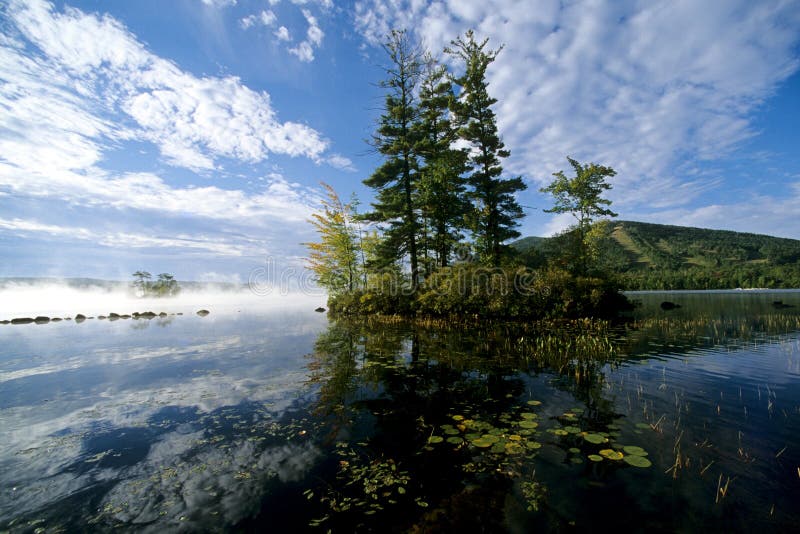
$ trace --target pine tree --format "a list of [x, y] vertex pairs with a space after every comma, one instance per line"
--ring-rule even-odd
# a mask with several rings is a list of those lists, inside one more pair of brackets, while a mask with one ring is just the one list
[[385, 159], [383, 164], [363, 183], [377, 190], [373, 211], [364, 215], [365, 220], [384, 224], [384, 239], [377, 251], [378, 268], [390, 266], [407, 256], [410, 262], [412, 287], [416, 289], [419, 279], [419, 258], [418, 239], [422, 228], [417, 219], [418, 163], [415, 149], [417, 142], [418, 128], [414, 127], [418, 119], [418, 112], [415, 95], [422, 69], [421, 52], [413, 45], [405, 31], [393, 30], [384, 46], [390, 62], [386, 69], [388, 77], [380, 86], [387, 90], [384, 107], [373, 143], [377, 150]]
[[424, 247], [426, 254], [430, 249], [434, 254], [436, 267], [447, 266], [452, 249], [462, 236], [461, 230], [466, 227], [465, 215], [470, 206], [465, 197], [466, 184], [461, 175], [465, 172], [467, 155], [465, 150], [452, 148], [453, 143], [457, 138], [457, 132], [450, 118], [450, 109], [455, 99], [451, 80], [445, 67], [429, 56], [425, 58], [426, 67], [424, 77], [420, 86], [419, 99], [420, 121], [418, 125], [420, 133], [416, 150], [425, 162], [420, 170], [419, 193], [419, 203], [427, 239]]
[[486, 71], [502, 49], [486, 50], [488, 39], [476, 43], [473, 31], [469, 29], [463, 37], [450, 42], [452, 46], [445, 51], [464, 62], [465, 73], [454, 80], [461, 88], [458, 101], [454, 103], [453, 109], [459, 128], [459, 136], [473, 147], [469, 158], [470, 173], [468, 181], [472, 187], [471, 196], [474, 206], [471, 223], [477, 247], [482, 260], [495, 266], [500, 263], [504, 241], [521, 235], [514, 229], [524, 214], [514, 194], [527, 188], [521, 177], [503, 179], [500, 158], [507, 158], [510, 154], [499, 137], [495, 115], [491, 107], [497, 100], [489, 96], [487, 88]]
[[355, 289], [361, 282], [362, 266], [359, 262], [360, 253], [358, 232], [354, 224], [353, 205], [343, 203], [333, 188], [329, 184], [321, 183], [326, 192], [327, 198], [322, 200], [322, 211], [312, 215], [311, 224], [316, 228], [320, 238], [319, 242], [303, 243], [309, 250], [307, 264], [310, 270], [314, 272], [318, 283], [334, 294]]

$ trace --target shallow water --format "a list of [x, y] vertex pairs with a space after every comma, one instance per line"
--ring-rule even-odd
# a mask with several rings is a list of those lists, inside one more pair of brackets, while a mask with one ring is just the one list
[[[0, 529], [16, 531], [55, 530], [247, 530], [512, 531], [615, 528], [631, 531], [795, 529], [800, 522], [800, 293], [637, 294], [636, 322], [610, 331], [534, 332], [524, 328], [495, 326], [470, 330], [333, 322], [304, 305], [250, 312], [225, 309], [203, 318], [190, 314], [153, 320], [0, 326]], [[682, 305], [666, 312], [659, 305], [665, 299]]]

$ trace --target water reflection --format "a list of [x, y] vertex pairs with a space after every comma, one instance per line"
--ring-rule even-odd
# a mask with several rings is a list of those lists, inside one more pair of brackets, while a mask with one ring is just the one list
[[[772, 307], [773, 297], [672, 296], [683, 307], [667, 312], [659, 308], [663, 295], [649, 295], [631, 323], [473, 324], [332, 321], [312, 312], [174, 318], [167, 324], [126, 321], [50, 325], [42, 329], [1, 330], [0, 371], [0, 528], [24, 531], [45, 529], [140, 530], [366, 530], [433, 531], [522, 531], [605, 528], [666, 530], [792, 528], [797, 524], [800, 417], [800, 309]], [[792, 306], [792, 294], [780, 298]]]

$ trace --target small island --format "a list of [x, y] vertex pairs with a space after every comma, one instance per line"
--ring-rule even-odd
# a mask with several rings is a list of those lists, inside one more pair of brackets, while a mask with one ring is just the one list
[[573, 215], [576, 223], [566, 231], [558, 255], [532, 266], [527, 256], [506, 243], [521, 236], [517, 228], [525, 214], [515, 195], [527, 187], [521, 176], [506, 176], [501, 161], [511, 155], [501, 139], [492, 106], [498, 101], [489, 95], [485, 73], [500, 51], [487, 48], [488, 40], [476, 41], [472, 30], [457, 38], [445, 51], [465, 72], [457, 77], [415, 46], [404, 31], [393, 31], [384, 46], [389, 61], [382, 87], [386, 90], [384, 110], [372, 142], [384, 162], [363, 182], [376, 192], [371, 211], [359, 214], [357, 198], [345, 203], [331, 186], [323, 184], [327, 197], [311, 221], [319, 235], [319, 241], [306, 244], [309, 250], [308, 267], [314, 272], [317, 282], [329, 292], [329, 311], [335, 315], [468, 317], [508, 319], [574, 318], [579, 317], [612, 318], [631, 307], [616, 281], [596, 262], [603, 218], [616, 216], [603, 194], [612, 187], [605, 180], [617, 174], [612, 168], [592, 163], [584, 164], [567, 157], [575, 176], [555, 171], [552, 183], [541, 191], [552, 196], [555, 204], [546, 212]]

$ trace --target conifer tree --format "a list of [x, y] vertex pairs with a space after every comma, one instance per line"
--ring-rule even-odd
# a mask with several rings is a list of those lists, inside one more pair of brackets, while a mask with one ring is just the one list
[[425, 251], [434, 252], [436, 268], [447, 266], [452, 249], [462, 236], [461, 230], [466, 227], [465, 215], [470, 206], [465, 196], [466, 184], [461, 175], [466, 171], [466, 150], [452, 148], [457, 136], [457, 132], [451, 121], [449, 110], [455, 99], [451, 80], [445, 66], [436, 63], [431, 56], [425, 58], [425, 70], [419, 93], [419, 105], [420, 115], [417, 151], [424, 162], [420, 170], [419, 203], [426, 233]]
[[384, 108], [373, 143], [377, 150], [384, 158], [384, 163], [363, 183], [376, 190], [376, 200], [373, 204], [373, 211], [364, 215], [366, 220], [383, 224], [384, 239], [377, 251], [378, 267], [388, 267], [407, 256], [410, 262], [412, 286], [417, 287], [420, 273], [418, 240], [422, 227], [417, 219], [418, 161], [416, 154], [418, 110], [415, 94], [420, 78], [422, 66], [422, 57], [418, 48], [413, 44], [405, 31], [393, 30], [383, 47], [390, 60], [386, 68], [387, 78], [380, 84], [386, 91]]
[[453, 41], [445, 51], [464, 63], [465, 72], [454, 80], [462, 88], [458, 99], [454, 104], [453, 109], [459, 128], [459, 136], [471, 145], [469, 161], [470, 171], [468, 182], [472, 186], [471, 197], [473, 201], [471, 224], [478, 251], [482, 260], [495, 266], [500, 263], [504, 241], [521, 235], [514, 229], [524, 214], [514, 194], [527, 188], [520, 177], [502, 179], [501, 159], [510, 155], [499, 136], [494, 112], [491, 107], [497, 100], [489, 96], [486, 78], [487, 67], [493, 62], [502, 48], [495, 50], [486, 49], [488, 39], [476, 43], [473, 31], [469, 29], [464, 36]]

